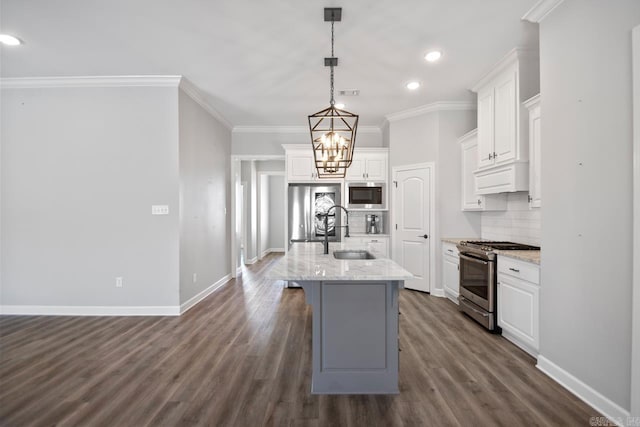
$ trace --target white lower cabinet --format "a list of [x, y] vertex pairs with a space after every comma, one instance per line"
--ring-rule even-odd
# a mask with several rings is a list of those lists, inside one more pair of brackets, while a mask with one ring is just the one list
[[443, 261], [442, 273], [443, 287], [446, 297], [458, 305], [459, 287], [459, 259], [458, 250], [455, 244], [443, 242], [442, 247], [442, 263]]
[[351, 237], [345, 238], [345, 242], [348, 242], [362, 247], [368, 251], [375, 256], [381, 258], [389, 258], [389, 236], [363, 237], [355, 237]]
[[498, 325], [502, 330], [502, 335], [533, 356], [537, 358], [539, 347], [539, 296], [540, 292], [539, 277], [539, 266], [534, 264], [506, 257], [498, 256], [498, 265], [497, 311], [498, 319]]

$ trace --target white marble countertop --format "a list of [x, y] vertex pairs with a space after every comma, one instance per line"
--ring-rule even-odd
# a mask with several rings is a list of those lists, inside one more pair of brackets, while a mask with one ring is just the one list
[[[540, 265], [540, 250], [496, 250], [492, 251], [500, 256], [504, 256], [509, 257], [528, 262]], [[441, 238], [441, 241], [458, 245], [462, 241], [472, 240], [481, 241], [488, 239], [474, 238]]]
[[535, 264], [540, 265], [540, 251], [532, 250], [494, 250], [498, 255], [508, 257]]
[[366, 249], [356, 243], [340, 242], [330, 242], [328, 255], [323, 254], [323, 245], [319, 242], [312, 242], [308, 243], [294, 243], [288, 253], [271, 268], [267, 275], [267, 279], [301, 281], [336, 280], [351, 280], [355, 281], [362, 280], [407, 280], [414, 276], [391, 259], [381, 258], [366, 260], [342, 260], [334, 258], [332, 251], [350, 249]]

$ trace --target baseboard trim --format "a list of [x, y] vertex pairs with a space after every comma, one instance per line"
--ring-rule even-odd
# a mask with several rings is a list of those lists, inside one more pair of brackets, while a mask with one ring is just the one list
[[6, 315], [45, 316], [180, 316], [180, 306], [46, 306], [24, 305], [4, 305], [0, 307], [0, 314]]
[[210, 286], [191, 298], [180, 306], [180, 315], [184, 314], [187, 311], [193, 307], [216, 290], [226, 283], [231, 280], [231, 274], [229, 273]]
[[258, 259], [257, 257], [254, 257], [250, 259], [246, 259], [245, 262], [246, 265], [250, 265], [256, 263]]
[[446, 297], [445, 292], [443, 289], [432, 289], [430, 293], [432, 296], [439, 297]]
[[539, 354], [536, 367], [576, 396], [606, 417], [620, 425], [624, 425], [625, 422], [630, 415], [630, 412], [626, 410], [559, 366], [543, 356]]
[[279, 252], [284, 253], [286, 249], [282, 248], [268, 248], [263, 251], [260, 257], [260, 259], [261, 259], [270, 253]]

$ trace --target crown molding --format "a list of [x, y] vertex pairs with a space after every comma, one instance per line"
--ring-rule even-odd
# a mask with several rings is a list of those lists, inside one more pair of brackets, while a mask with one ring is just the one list
[[178, 87], [182, 76], [177, 75], [169, 75], [165, 76], [78, 76], [56, 77], [32, 77], [4, 78], [0, 79], [0, 88], [5, 89], [46, 88], [67, 88], [110, 87]]
[[478, 129], [476, 128], [472, 130], [463, 135], [458, 138], [458, 142], [462, 143], [463, 142], [477, 135]]
[[56, 77], [34, 77], [0, 78], [0, 88], [5, 89], [61, 88], [99, 88], [122, 87], [166, 87], [179, 88], [187, 95], [230, 130], [234, 127], [226, 118], [208, 103], [200, 90], [186, 78], [180, 75], [150, 75], [146, 76], [78, 76]]
[[181, 76], [179, 83], [179, 88], [188, 96], [195, 102], [208, 112], [212, 116], [219, 121], [229, 130], [233, 130], [233, 125], [218, 111], [207, 102], [203, 94], [192, 82], [185, 78], [186, 77]]
[[[305, 126], [234, 126], [232, 132], [235, 133], [268, 133], [291, 134], [309, 134], [309, 127]], [[376, 126], [357, 126], [357, 133], [372, 134], [377, 134], [381, 133], [380, 127]]]
[[535, 23], [539, 23], [564, 1], [562, 0], [540, 0], [520, 19]]
[[496, 64], [492, 67], [490, 71], [483, 76], [471, 89], [471, 91], [476, 92], [497, 76], [501, 74], [502, 72], [521, 58], [537, 55], [537, 51], [535, 49], [524, 47], [516, 47], [510, 51]]
[[446, 102], [436, 102], [387, 115], [384, 117], [388, 122], [392, 122], [404, 119], [411, 118], [434, 112], [445, 111], [459, 111], [476, 110], [477, 106], [475, 102], [459, 101], [448, 101]]
[[528, 109], [529, 109], [536, 104], [540, 102], [541, 96], [541, 94], [539, 93], [530, 98], [524, 101], [523, 100], [523, 105]]

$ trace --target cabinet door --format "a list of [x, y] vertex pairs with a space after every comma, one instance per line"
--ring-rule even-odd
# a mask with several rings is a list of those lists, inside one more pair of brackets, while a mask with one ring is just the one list
[[289, 181], [311, 181], [315, 179], [316, 175], [316, 170], [314, 166], [313, 152], [301, 151], [290, 151], [286, 153], [287, 163], [287, 177]]
[[530, 161], [530, 178], [529, 183], [530, 207], [541, 208], [541, 190], [540, 186], [541, 176], [541, 165], [540, 161], [541, 149], [540, 126], [540, 107], [539, 105], [532, 108], [530, 112], [529, 127]]
[[386, 154], [371, 154], [366, 157], [366, 165], [365, 176], [367, 180], [383, 182], [386, 182], [387, 178], [387, 158]]
[[514, 68], [505, 74], [497, 83], [495, 87], [494, 124], [494, 159], [496, 164], [503, 163], [515, 159], [517, 147], [517, 135], [516, 112], [518, 111], [516, 87], [517, 81], [517, 74]]
[[376, 239], [366, 239], [367, 249], [370, 252], [374, 255], [381, 258], [388, 258], [388, 239], [384, 238], [378, 238]]
[[461, 148], [462, 150], [462, 210], [478, 210], [481, 208], [480, 197], [475, 194], [475, 178], [473, 173], [476, 169], [478, 158], [477, 150], [478, 146], [476, 137], [463, 143]]
[[360, 155], [355, 151], [351, 166], [347, 170], [345, 177], [346, 180], [359, 181], [365, 180], [365, 171], [366, 161], [365, 157], [361, 154]]
[[488, 88], [478, 93], [478, 146], [477, 153], [478, 157], [477, 164], [479, 168], [487, 167], [494, 164], [493, 156], [494, 148], [494, 101], [493, 88]]
[[457, 299], [459, 294], [459, 280], [458, 259], [451, 256], [445, 255], [443, 258], [443, 285], [446, 296], [456, 303], [458, 303]]
[[528, 282], [500, 274], [498, 277], [498, 293], [497, 297], [498, 305], [498, 325], [505, 331], [515, 339], [516, 344], [522, 343], [531, 350], [537, 351], [539, 347], [539, 287]]

